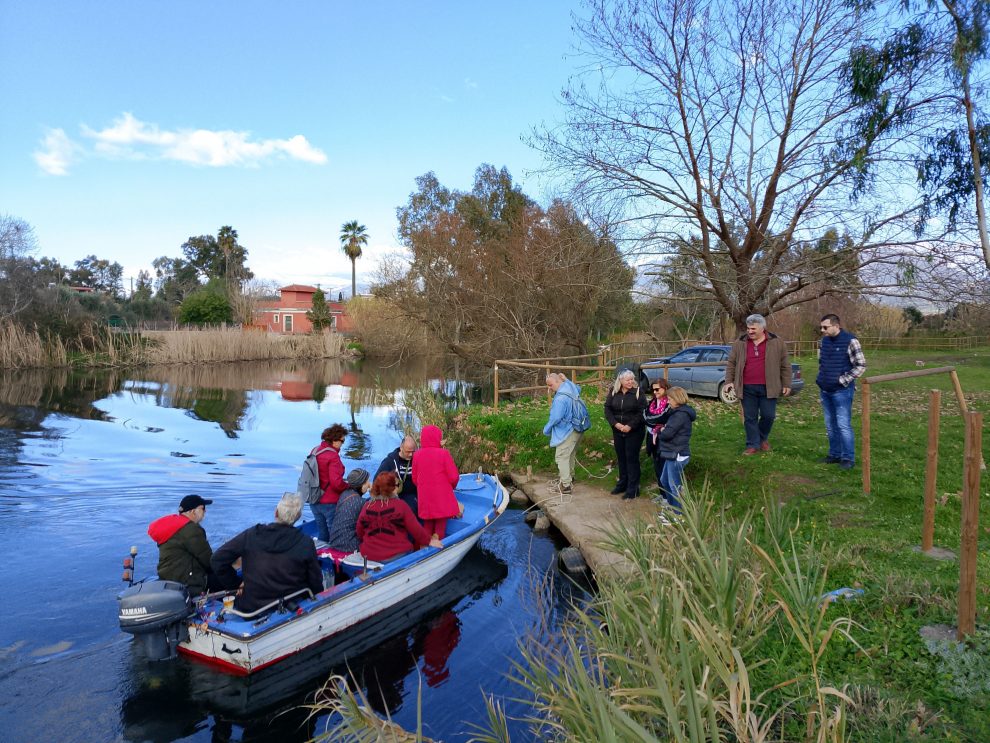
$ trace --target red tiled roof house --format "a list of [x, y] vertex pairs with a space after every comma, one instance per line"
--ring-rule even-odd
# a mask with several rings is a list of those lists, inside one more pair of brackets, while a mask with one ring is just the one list
[[[312, 309], [312, 299], [318, 287], [294, 284], [280, 288], [277, 300], [260, 301], [254, 313], [255, 325], [263, 327], [272, 332], [288, 334], [305, 334], [311, 332], [312, 326], [305, 313]], [[334, 330], [344, 333], [350, 332], [352, 326], [350, 317], [345, 313], [343, 303], [327, 301], [332, 318]]]

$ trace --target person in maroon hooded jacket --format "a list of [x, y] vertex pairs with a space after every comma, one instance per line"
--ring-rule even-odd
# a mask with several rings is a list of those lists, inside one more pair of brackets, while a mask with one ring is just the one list
[[371, 488], [371, 498], [363, 507], [357, 521], [356, 531], [360, 544], [359, 552], [368, 559], [384, 562], [411, 552], [415, 548], [427, 546], [441, 548], [442, 544], [436, 536], [431, 536], [418, 521], [407, 504], [397, 497], [398, 480], [394, 472], [386, 471], [377, 475]]
[[167, 515], [152, 522], [148, 528], [148, 535], [159, 545], [159, 561], [157, 571], [159, 579], [179, 582], [186, 585], [190, 595], [197, 595], [208, 589], [217, 590], [220, 586], [211, 569], [212, 550], [207, 540], [206, 534], [200, 523], [205, 516], [206, 506], [214, 502], [196, 495], [187, 495], [181, 501], [178, 513]]
[[442, 447], [442, 431], [438, 426], [428, 425], [423, 428], [421, 434], [421, 448], [413, 455], [412, 478], [417, 487], [418, 501], [418, 515], [429, 533], [441, 539], [445, 536], [447, 519], [460, 516], [460, 506], [454, 494], [454, 489], [459, 479], [459, 474], [450, 452]]

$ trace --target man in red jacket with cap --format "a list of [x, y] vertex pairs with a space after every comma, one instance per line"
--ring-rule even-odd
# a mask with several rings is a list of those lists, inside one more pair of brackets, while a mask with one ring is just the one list
[[179, 582], [187, 585], [190, 595], [197, 595], [211, 588], [219, 588], [210, 566], [212, 551], [204, 530], [199, 524], [205, 516], [206, 507], [214, 501], [195, 495], [188, 495], [181, 500], [178, 513], [162, 517], [149, 524], [148, 534], [159, 545], [159, 561], [157, 571], [160, 579]]

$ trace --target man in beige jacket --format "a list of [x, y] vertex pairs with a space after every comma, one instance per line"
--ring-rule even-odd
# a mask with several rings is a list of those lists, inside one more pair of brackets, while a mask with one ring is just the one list
[[726, 370], [726, 391], [735, 390], [742, 401], [746, 442], [743, 454], [749, 456], [761, 451], [768, 452], [771, 448], [768, 440], [775, 418], [777, 398], [790, 394], [792, 371], [785, 341], [774, 334], [766, 332], [766, 319], [757, 313], [746, 318], [747, 332], [732, 344]]

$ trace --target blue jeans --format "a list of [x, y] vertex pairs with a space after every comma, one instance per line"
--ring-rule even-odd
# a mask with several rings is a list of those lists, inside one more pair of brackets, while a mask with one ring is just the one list
[[663, 469], [661, 475], [661, 485], [663, 494], [669, 504], [679, 513], [681, 509], [681, 504], [679, 498], [682, 485], [683, 471], [690, 458], [689, 456], [682, 461], [672, 460], [665, 460]]
[[851, 422], [851, 410], [855, 389], [852, 385], [832, 392], [820, 391], [820, 397], [824, 415], [826, 432], [829, 442], [829, 457], [840, 460], [854, 461], [855, 455], [854, 433]]
[[336, 503], [323, 504], [318, 503], [309, 505], [317, 526], [319, 539], [325, 542], [329, 541], [330, 533], [330, 528], [332, 524], [336, 508]]
[[774, 422], [777, 402], [776, 398], [768, 398], [766, 394], [766, 385], [743, 385], [742, 403], [744, 415], [744, 424], [746, 443], [747, 448], [759, 448], [762, 443], [767, 441]]

